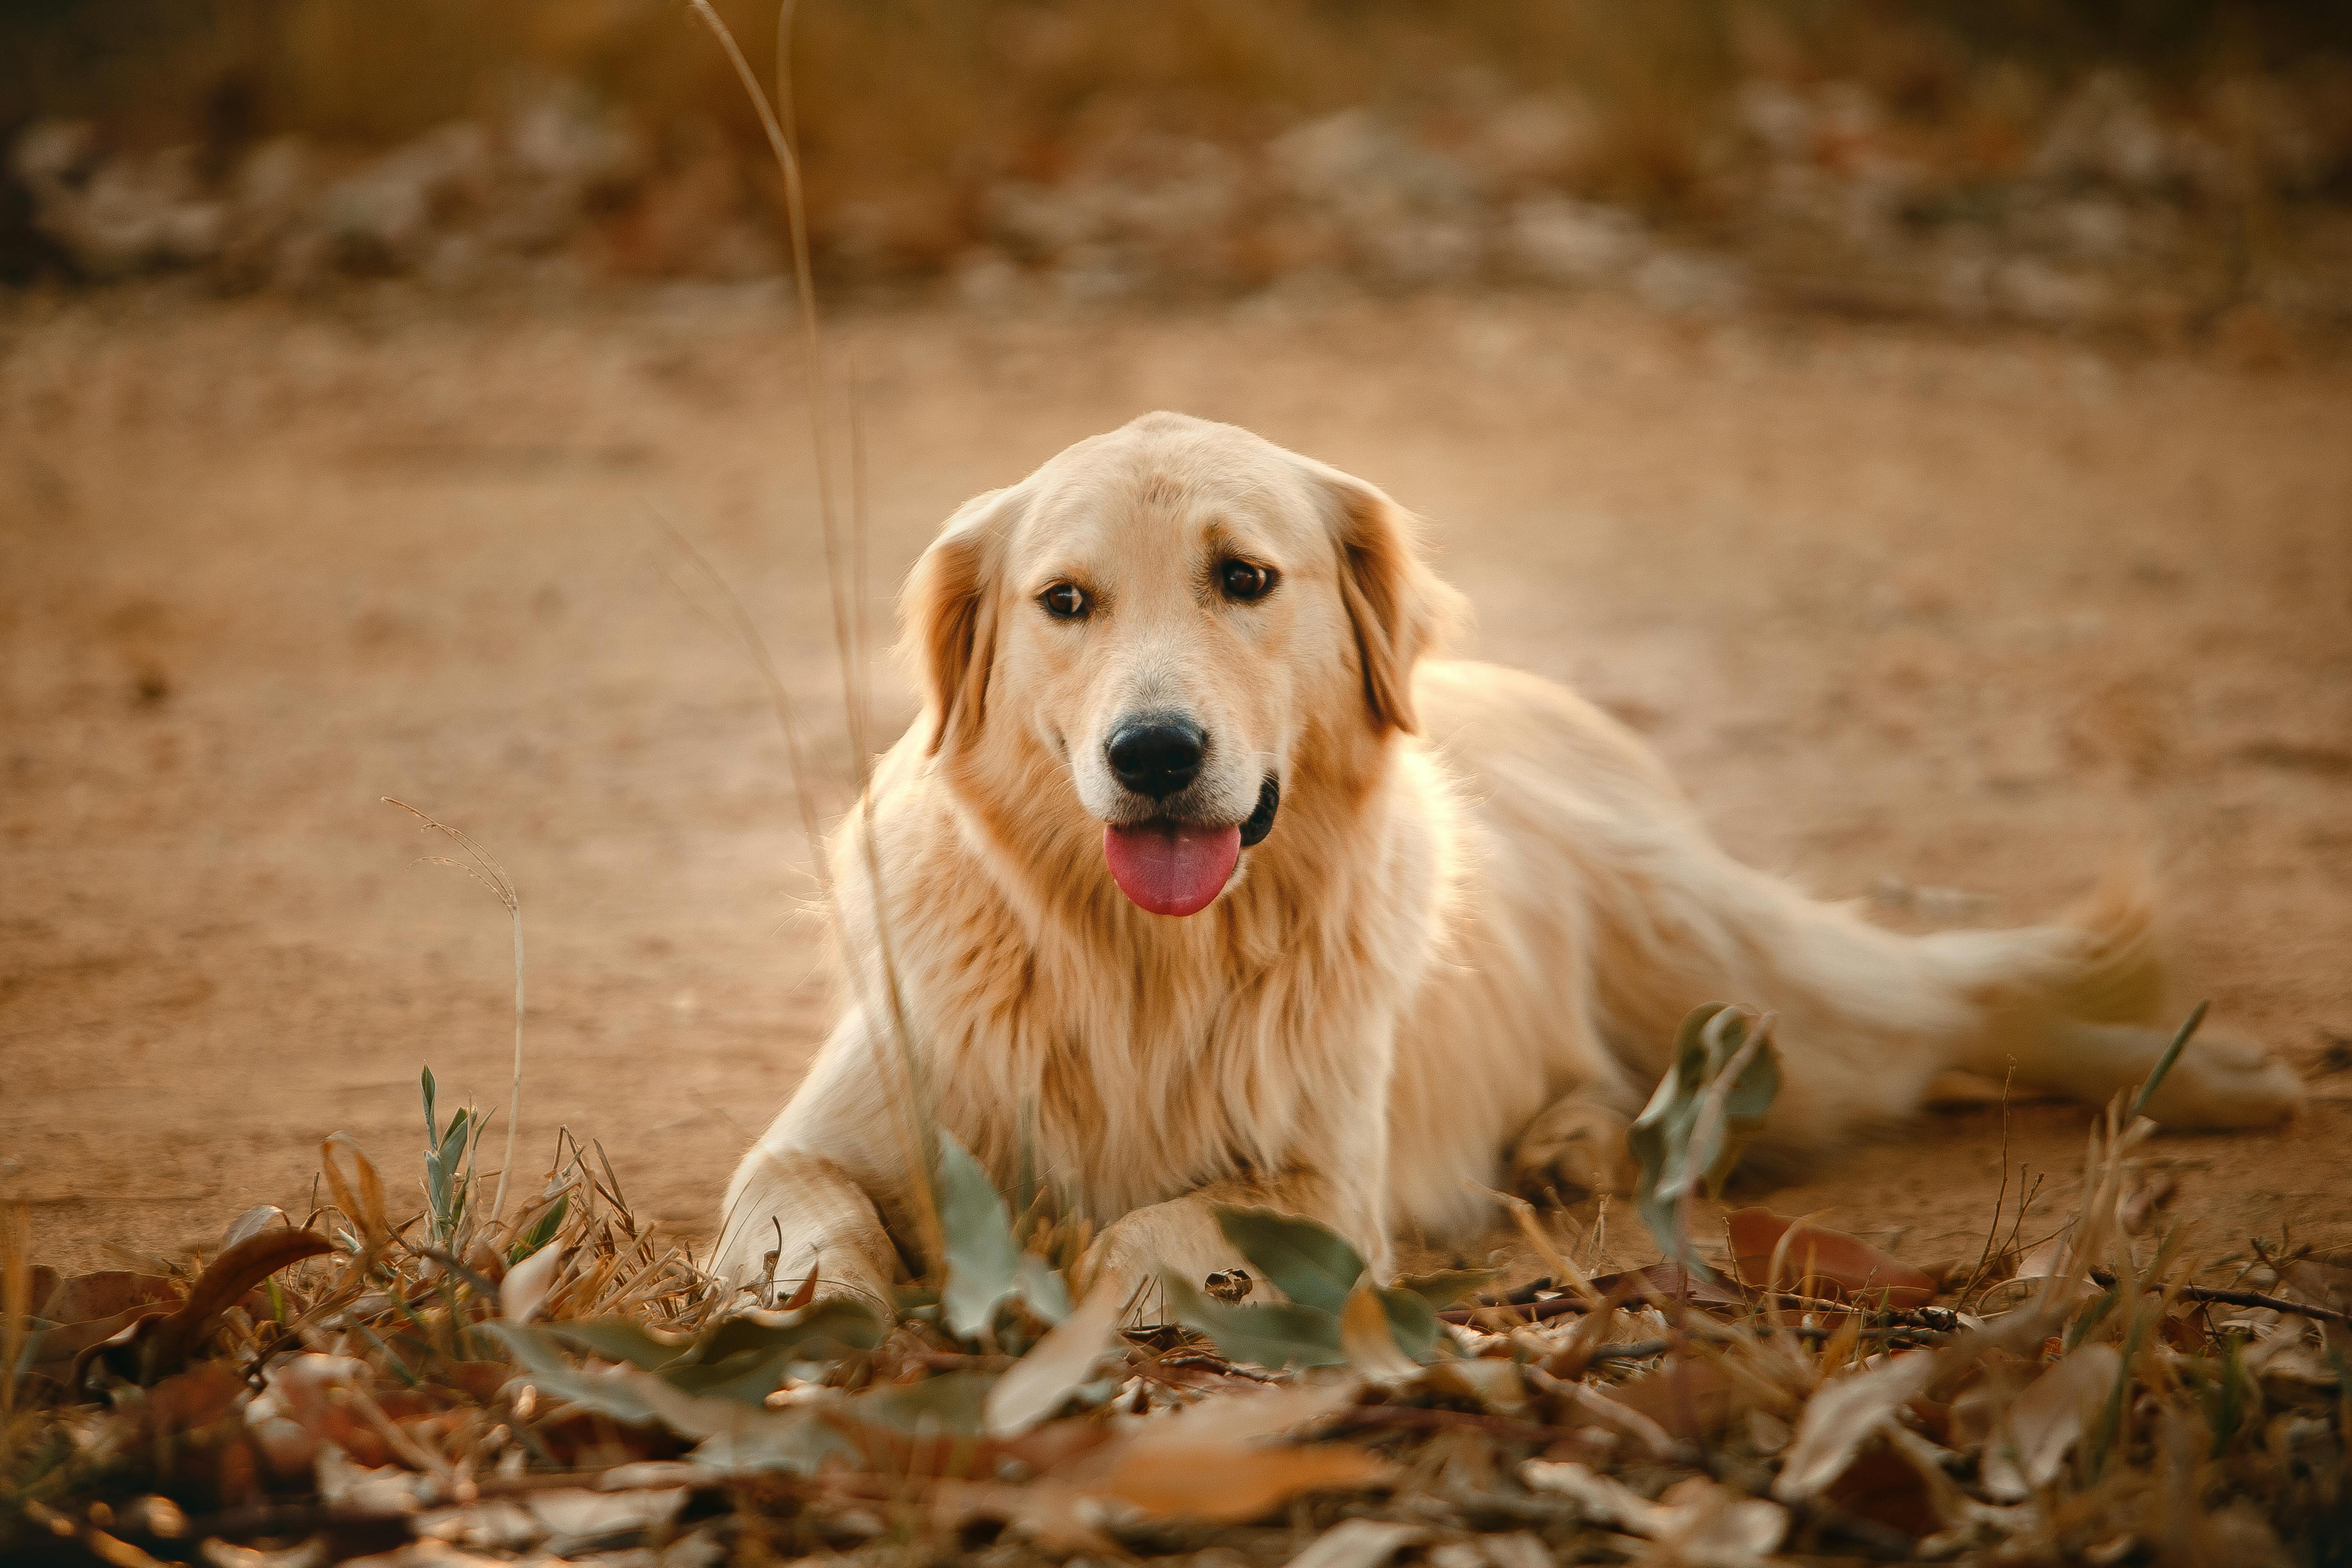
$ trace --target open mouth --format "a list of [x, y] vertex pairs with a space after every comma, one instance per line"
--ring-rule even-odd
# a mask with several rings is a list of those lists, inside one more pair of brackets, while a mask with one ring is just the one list
[[1264, 783], [1256, 807], [1244, 824], [1213, 825], [1160, 819], [1105, 826], [1104, 849], [1107, 866], [1120, 889], [1139, 907], [1156, 914], [1187, 917], [1212, 903], [1232, 878], [1243, 847], [1262, 842], [1271, 829], [1279, 801], [1278, 784], [1270, 777]]

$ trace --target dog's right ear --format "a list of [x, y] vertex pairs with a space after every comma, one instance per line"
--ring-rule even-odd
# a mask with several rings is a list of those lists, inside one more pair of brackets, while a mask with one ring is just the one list
[[937, 754], [951, 737], [976, 732], [982, 721], [995, 637], [993, 600], [991, 590], [1004, 531], [1014, 506], [1012, 490], [996, 490], [976, 497], [958, 510], [919, 561], [904, 590], [901, 607], [907, 642], [922, 670], [932, 723], [926, 754]]

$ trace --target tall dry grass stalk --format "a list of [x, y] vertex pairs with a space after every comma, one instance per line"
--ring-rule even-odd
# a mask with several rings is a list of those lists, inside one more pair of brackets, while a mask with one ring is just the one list
[[[898, 1070], [891, 1089], [892, 1121], [907, 1165], [920, 1249], [928, 1266], [936, 1267], [945, 1254], [930, 1178], [935, 1143], [929, 1102], [908, 1018], [891, 935], [887, 895], [875, 833], [871, 795], [873, 750], [864, 637], [864, 522], [862, 423], [853, 414], [854, 560], [845, 561], [833, 476], [834, 452], [823, 339], [817, 309], [802, 165], [793, 139], [776, 106], [792, 104], [789, 79], [793, 0], [785, 0], [779, 11], [778, 83], [772, 101], [751, 69], [729, 26], [709, 0], [690, 0], [691, 8], [717, 40], [760, 123], [782, 180], [782, 198], [794, 282], [809, 422], [837, 661], [861, 809], [856, 837], [872, 894], [873, 941], [884, 994], [879, 1011], [894, 1048], [884, 1055]], [[865, 973], [845, 944], [845, 968], [855, 986]], [[876, 1017], [875, 998], [860, 996], [868, 1018]], [[819, 875], [831, 882], [820, 855]], [[827, 901], [839, 912], [827, 885]], [[772, 660], [762, 659], [772, 679]]]
[[514, 1166], [522, 1085], [525, 1007], [525, 952], [519, 891], [502, 866], [463, 832], [390, 796], [382, 800], [412, 815], [427, 829], [440, 833], [457, 844], [467, 858], [464, 861], [446, 857], [428, 858], [430, 863], [459, 868], [494, 892], [509, 913], [513, 945], [514, 1031], [509, 1119], [503, 1158], [490, 1218], [494, 1222], [503, 1215], [509, 1175]]
[[31, 1243], [29, 1206], [21, 1201], [0, 1206], [0, 1432], [13, 1419], [21, 1360], [31, 1311]]

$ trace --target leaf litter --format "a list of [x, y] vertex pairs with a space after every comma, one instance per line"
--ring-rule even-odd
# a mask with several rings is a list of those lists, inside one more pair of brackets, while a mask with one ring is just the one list
[[887, 1306], [821, 1297], [779, 1310], [719, 1287], [691, 1253], [640, 1224], [599, 1152], [562, 1133], [543, 1178], [508, 1215], [481, 1202], [478, 1118], [429, 1112], [424, 1169], [405, 1203], [348, 1138], [320, 1146], [331, 1205], [300, 1221], [266, 1205], [236, 1216], [207, 1256], [163, 1274], [115, 1269], [65, 1279], [30, 1263], [15, 1224], [1, 1274], [14, 1356], [0, 1481], [0, 1553], [11, 1561], [416, 1563], [563, 1559], [690, 1563], [833, 1552], [879, 1564], [971, 1554], [1006, 1564], [1086, 1555], [1358, 1567], [1423, 1560], [1438, 1568], [1575, 1558], [1727, 1565], [1819, 1560], [2325, 1562], [2352, 1524], [2346, 1470], [2352, 1270], [2280, 1252], [2227, 1289], [2199, 1286], [2175, 1236], [2134, 1235], [2126, 1223], [2132, 1153], [2153, 1128], [2114, 1107], [2092, 1133], [2081, 1208], [2021, 1279], [1948, 1285], [1848, 1234], [1750, 1208], [1728, 1215], [1721, 1270], [1700, 1256], [1687, 1202], [1722, 1162], [1739, 1080], [1769, 1057], [1769, 1025], [1727, 1009], [1693, 1016], [1687, 1066], [1662, 1086], [1642, 1172], [1662, 1261], [1647, 1268], [1491, 1295], [1495, 1269], [1380, 1281], [1347, 1242], [1311, 1222], [1258, 1208], [1220, 1213], [1256, 1296], [1166, 1275], [1164, 1321], [1137, 1322], [1125, 1298], [1085, 1289], [1083, 1236], [1033, 1205], [1018, 1217], [968, 1152], [941, 1138], [933, 1175], [945, 1261]]

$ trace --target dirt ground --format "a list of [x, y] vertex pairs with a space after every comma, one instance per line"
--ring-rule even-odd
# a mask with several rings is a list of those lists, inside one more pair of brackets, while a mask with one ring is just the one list
[[[393, 795], [464, 827], [505, 861], [522, 890], [530, 1000], [523, 1149], [535, 1171], [561, 1122], [601, 1139], [639, 1212], [688, 1237], [706, 1234], [731, 1161], [790, 1089], [824, 1019], [809, 875], [778, 736], [754, 672], [676, 589], [657, 513], [698, 541], [769, 632], [827, 759], [830, 810], [847, 759], [795, 359], [777, 291], [701, 287], [451, 303], [398, 291], [302, 306], [139, 291], [0, 302], [0, 1197], [32, 1204], [39, 1257], [69, 1267], [207, 1243], [253, 1203], [306, 1208], [321, 1137], [350, 1131], [405, 1193], [422, 1147], [417, 1069], [505, 1114], [510, 995], [505, 912], [379, 797]], [[1678, 320], [1602, 300], [1498, 297], [993, 319], [922, 310], [847, 320], [832, 342], [866, 415], [876, 615], [926, 536], [961, 499], [1013, 479], [1067, 441], [1159, 405], [1234, 420], [1373, 479], [1433, 520], [1444, 571], [1477, 605], [1480, 653], [1579, 684], [1650, 734], [1738, 854], [1903, 920], [2039, 918], [2080, 892], [2116, 854], [2152, 852], [2171, 890], [2180, 998], [2275, 1045], [2311, 1079], [2311, 1110], [2284, 1132], [2158, 1140], [2184, 1216], [2217, 1255], [2258, 1234], [2352, 1246], [2352, 363], [2306, 344], [2128, 353], [2053, 339], [1795, 319]], [[1944, 1110], [1762, 1200], [1874, 1235], [1920, 1262], [1978, 1253], [2003, 1178], [2000, 1110]], [[2024, 1233], [2071, 1201], [2088, 1114], [2026, 1104], [2010, 1113], [2009, 1162], [2049, 1181]], [[877, 679], [892, 732], [911, 704], [888, 665]], [[1610, 1217], [1608, 1254], [1647, 1257], [1629, 1218]]]

